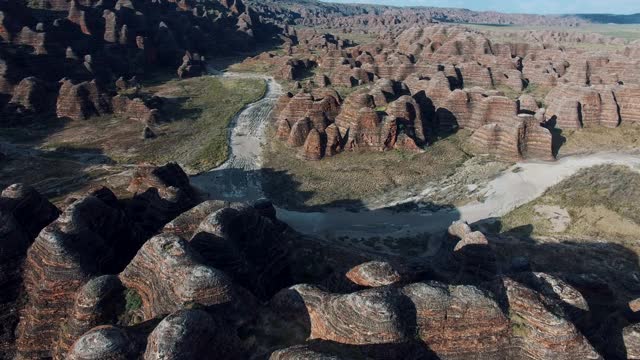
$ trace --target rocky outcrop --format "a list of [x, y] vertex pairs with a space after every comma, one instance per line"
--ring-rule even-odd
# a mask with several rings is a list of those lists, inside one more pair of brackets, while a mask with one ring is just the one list
[[527, 158], [533, 158], [547, 160], [554, 160], [551, 134], [548, 129], [541, 126], [539, 121], [530, 115], [520, 115], [513, 117], [509, 120], [505, 118], [499, 123], [491, 123], [483, 126], [475, 131], [470, 140], [472, 147], [474, 147], [476, 152], [482, 154], [489, 154], [501, 159], [509, 161], [515, 161]]
[[20, 83], [14, 88], [12, 97], [9, 104], [18, 108], [13, 111], [23, 112], [28, 111], [28, 112], [39, 113], [47, 112], [49, 110], [49, 104], [48, 99], [49, 95], [44, 83], [40, 80], [34, 77], [29, 77], [20, 81]]
[[523, 122], [525, 131], [524, 139], [520, 146], [522, 155], [526, 159], [555, 160], [555, 156], [553, 148], [553, 138], [550, 130], [542, 125], [537, 112], [536, 116], [528, 115], [525, 114], [519, 115], [519, 119]]
[[497, 96], [491, 96], [484, 98], [476, 105], [469, 123], [468, 128], [473, 129], [477, 129], [488, 124], [495, 124], [508, 126], [512, 124], [518, 113], [517, 104], [513, 101], [505, 97]]
[[448, 234], [453, 237], [459, 239], [461, 239], [472, 232], [472, 230], [468, 223], [463, 221], [455, 221], [448, 229]]
[[401, 315], [401, 298], [396, 290], [385, 288], [366, 290], [351, 294], [339, 295], [327, 293], [315, 287], [306, 285], [299, 285], [284, 291], [278, 295], [282, 298], [277, 300], [285, 304], [293, 299], [299, 299], [300, 303], [296, 308], [304, 308], [310, 320], [310, 339], [320, 339], [345, 344], [359, 345], [401, 343], [408, 341], [407, 331]]
[[128, 187], [128, 191], [136, 195], [127, 203], [127, 214], [143, 229], [149, 234], [154, 233], [177, 216], [197, 204], [197, 196], [195, 190], [191, 185], [188, 177], [181, 167], [173, 162], [161, 167], [143, 165], [136, 168]]
[[306, 117], [296, 122], [293, 125], [287, 141], [287, 144], [291, 147], [299, 147], [304, 145], [312, 129], [313, 125], [311, 121], [308, 117]]
[[[163, 167], [141, 167], [134, 175], [129, 189], [136, 194], [129, 201], [119, 201], [111, 191], [105, 188], [99, 189], [72, 202], [57, 220], [42, 230], [29, 250], [24, 264], [24, 287], [29, 300], [21, 314], [21, 319], [17, 332], [18, 336], [17, 345], [19, 355], [26, 357], [51, 356], [59, 338], [61, 350], [67, 348], [77, 334], [99, 320], [91, 320], [90, 316], [100, 319], [107, 315], [100, 314], [101, 293], [85, 295], [96, 300], [91, 315], [83, 314], [86, 309], [73, 310], [77, 291], [92, 278], [105, 274], [114, 274], [123, 270], [134, 256], [145, 239], [157, 231], [176, 215], [192, 207], [195, 196], [186, 175], [176, 164]], [[67, 330], [60, 331], [60, 323], [70, 316]], [[47, 283], [48, 287], [41, 287], [41, 283]]]
[[[283, 291], [271, 301], [276, 310], [300, 322], [309, 324], [310, 339], [321, 339], [343, 344], [359, 345], [374, 344], [407, 344], [413, 333], [436, 355], [443, 358], [468, 358], [472, 357], [503, 358], [527, 358], [546, 359], [554, 357], [600, 359], [599, 355], [569, 321], [552, 313], [544, 307], [538, 298], [532, 297], [535, 292], [506, 278], [505, 283], [510, 312], [505, 314], [499, 302], [489, 293], [472, 286], [448, 286], [434, 282], [410, 284], [400, 289], [386, 287], [341, 295], [328, 293], [310, 285], [299, 285]], [[521, 291], [522, 297], [513, 297], [516, 291]], [[538, 317], [532, 315], [539, 310]]]
[[510, 333], [509, 320], [503, 312], [497, 302], [484, 292], [472, 286], [445, 286], [435, 283], [419, 283], [406, 286], [401, 290], [410, 300], [415, 307], [416, 317], [417, 336], [429, 346], [438, 356], [447, 358], [452, 357], [458, 358], [473, 357], [499, 357], [508, 354], [509, 339]]
[[335, 124], [331, 124], [331, 125], [327, 127], [325, 131], [327, 140], [326, 145], [325, 152], [325, 156], [333, 156], [339, 153], [342, 149], [342, 144], [343, 140], [339, 129]]
[[238, 348], [239, 340], [232, 335], [232, 330], [224, 323], [201, 310], [182, 310], [168, 316], [159, 323], [149, 336], [144, 358], [145, 360], [160, 359], [239, 359], [243, 358]]
[[460, 241], [455, 245], [454, 251], [459, 251], [468, 246], [479, 245], [481, 246], [489, 244], [484, 234], [478, 231], [474, 231], [476, 232], [471, 232], [463, 235]]
[[621, 121], [632, 123], [640, 123], [640, 104], [638, 104], [637, 99], [640, 94], [640, 87], [636, 86], [623, 86], [615, 89], [615, 97], [620, 109], [620, 113]]
[[518, 113], [524, 113], [533, 115], [540, 109], [536, 100], [533, 96], [527, 94], [523, 94], [518, 99]]
[[[307, 237], [301, 237], [277, 219], [275, 207], [266, 199], [249, 206], [210, 201], [183, 212], [143, 245], [138, 241], [158, 232], [140, 226], [146, 214], [134, 222], [132, 212], [141, 210], [128, 201], [119, 200], [104, 187], [69, 203], [62, 216], [42, 230], [27, 253], [24, 288], [28, 295], [17, 334], [18, 357], [27, 358], [52, 357], [56, 359], [204, 358], [243, 359], [251, 356], [278, 359], [302, 357], [331, 358], [427, 358], [602, 359], [572, 321], [582, 325], [592, 310], [586, 296], [561, 275], [539, 273], [521, 269], [505, 278], [494, 253], [502, 239], [475, 231], [465, 222], [455, 222], [447, 231], [453, 239], [443, 239], [436, 270], [424, 270], [423, 264], [404, 263], [401, 272], [395, 262], [365, 260], [366, 254], [349, 254], [348, 250], [325, 251], [324, 244]], [[35, 235], [48, 218], [56, 217], [58, 210], [26, 189], [15, 185], [4, 192], [0, 202], [4, 233], [3, 256], [10, 245]], [[131, 189], [138, 192], [153, 185], [155, 194], [167, 198], [179, 191], [190, 192], [188, 183], [172, 165], [160, 170], [144, 166], [137, 174]], [[446, 280], [452, 272], [456, 282], [476, 285], [447, 285], [441, 282], [423, 281], [425, 273]], [[633, 352], [635, 329], [623, 332], [627, 353]], [[294, 285], [301, 278], [325, 285], [334, 293], [315, 285]], [[322, 258], [327, 267], [318, 271], [311, 255]], [[265, 301], [260, 306], [253, 295]], [[330, 283], [340, 277], [342, 284]]]
[[261, 298], [269, 297], [280, 289], [291, 284], [291, 275], [288, 258], [290, 250], [287, 246], [289, 239], [282, 224], [275, 218], [275, 210], [270, 203], [263, 204], [259, 203], [253, 206], [238, 209], [230, 208], [224, 208], [210, 214], [201, 224], [189, 242], [203, 258], [204, 263], [226, 272], [238, 283], [249, 289], [256, 295]]
[[166, 225], [163, 229], [163, 233], [168, 233], [177, 235], [185, 239], [190, 239], [194, 236], [200, 225], [209, 215], [227, 206], [225, 202], [210, 200], [211, 201], [206, 201], [183, 213]]
[[573, 324], [561, 316], [547, 309], [540, 295], [510, 279], [505, 279], [503, 283], [509, 303], [512, 330], [515, 344], [520, 348], [520, 356], [526, 356], [537, 359], [553, 358], [568, 359], [580, 358], [585, 359], [602, 359]]
[[[232, 333], [233, 329], [228, 324], [207, 312], [201, 310], [192, 309], [188, 310], [180, 310], [167, 316], [156, 325], [142, 326], [135, 328], [124, 328], [108, 325], [99, 326], [92, 329], [83, 335], [75, 342], [66, 359], [82, 360], [99, 359], [176, 359], [241, 359], [243, 356], [239, 341]], [[215, 350], [211, 350], [211, 346], [215, 346]]]
[[447, 95], [442, 101], [440, 105], [436, 110], [437, 126], [437, 130], [446, 133], [459, 128], [467, 128], [471, 120], [471, 116], [473, 111], [473, 106], [477, 103], [471, 99], [473, 99], [468, 92], [458, 89], [451, 91], [446, 91]]
[[300, 92], [289, 99], [286, 105], [280, 114], [279, 118], [288, 120], [292, 127], [300, 120], [304, 119], [308, 111], [313, 107], [314, 99], [312, 95], [304, 92]]
[[21, 267], [29, 247], [41, 229], [56, 219], [59, 213], [58, 209], [43, 197], [33, 188], [20, 184], [15, 184], [4, 190], [0, 197], [0, 239], [0, 357], [10, 358], [10, 354], [15, 350], [15, 331], [18, 321], [19, 297], [22, 286], [22, 280]]
[[303, 159], [308, 160], [320, 160], [324, 155], [324, 147], [323, 140], [320, 133], [314, 127], [309, 133], [306, 139], [300, 154]]
[[105, 324], [114, 324], [118, 322], [119, 308], [124, 306], [123, 301], [124, 288], [117, 276], [111, 275], [105, 275], [91, 280], [79, 289], [75, 297], [74, 304], [67, 319], [62, 327], [59, 339], [55, 349], [54, 358], [60, 359], [64, 359], [76, 340], [93, 328]]
[[122, 282], [126, 287], [134, 290], [140, 296], [145, 320], [168, 314], [183, 308], [189, 304], [199, 304], [207, 306], [223, 304], [239, 300], [231, 279], [222, 272], [199, 262], [199, 257], [188, 242], [174, 235], [164, 234], [155, 237], [146, 242], [136, 256], [119, 276]]
[[[189, 1], [173, 1], [168, 4], [154, 2], [67, 0], [35, 0], [27, 4], [13, 2], [4, 4], [0, 8], [0, 42], [16, 51], [3, 52], [2, 58], [8, 62], [10, 72], [7, 77], [0, 68], [0, 92], [7, 93], [23, 79], [35, 77], [42, 80], [50, 89], [48, 95], [55, 93], [56, 81], [69, 78], [75, 86], [94, 79], [103, 86], [122, 76], [143, 75], [165, 68], [177, 69], [180, 77], [196, 76], [206, 72], [204, 58], [225, 56], [254, 49], [257, 39], [267, 39], [284, 33], [279, 27], [264, 24], [260, 15], [244, 6], [231, 6], [228, 10], [215, 1], [195, 5]], [[61, 101], [67, 104], [58, 106], [58, 116], [79, 119], [102, 113], [103, 109], [89, 103], [83, 90], [68, 88], [64, 86]], [[20, 107], [8, 109], [13, 115]]]
[[[103, 193], [101, 197], [87, 196], [72, 203], [57, 220], [42, 230], [29, 250], [24, 264], [24, 285], [29, 301], [21, 313], [21, 319], [17, 332], [18, 336], [17, 347], [20, 355], [26, 357], [50, 356], [58, 334], [60, 322], [64, 319], [68, 310], [72, 308], [76, 291], [93, 276], [116, 271], [129, 261], [127, 255], [139, 240], [136, 228], [118, 205], [109, 200], [116, 197], [111, 193]], [[43, 283], [48, 285], [42, 288]]]
[[108, 325], [97, 327], [86, 333], [75, 342], [67, 357], [70, 360], [93, 360], [100, 359], [125, 360], [139, 357], [141, 351], [137, 348], [139, 347], [132, 335], [125, 330], [118, 327]]
[[92, 116], [105, 114], [111, 112], [111, 100], [99, 87], [95, 81], [75, 84], [70, 80], [61, 80], [61, 85], [57, 101], [56, 110], [58, 118], [69, 118], [73, 120], [85, 120]]
[[339, 357], [330, 353], [326, 352], [321, 352], [313, 350], [306, 346], [296, 346], [288, 348], [279, 350], [272, 353], [269, 360], [300, 360], [304, 359], [309, 360], [311, 359], [316, 360], [341, 360], [346, 358], [341, 356]]
[[626, 354], [628, 359], [640, 359], [640, 324], [634, 324], [624, 328], [623, 333], [623, 338]]
[[401, 281], [401, 276], [388, 262], [373, 261], [356, 266], [347, 272], [346, 277], [355, 284], [366, 287], [378, 287], [387, 286]]
[[288, 119], [279, 119], [277, 122], [276, 126], [277, 126], [276, 136], [279, 140], [283, 141], [287, 141], [291, 133], [292, 129]]
[[121, 115], [126, 117], [131, 120], [138, 121], [146, 125], [154, 125], [159, 122], [159, 110], [154, 108], [152, 105], [140, 98], [133, 97], [132, 99], [123, 95], [118, 95], [112, 98], [111, 102], [114, 114]]
[[417, 142], [421, 144], [426, 143], [426, 136], [427, 136], [422, 115], [422, 110], [415, 100], [409, 96], [403, 96], [388, 105], [385, 112], [390, 116], [395, 117], [397, 122], [403, 129], [410, 136]]
[[199, 76], [206, 72], [206, 64], [203, 57], [196, 53], [193, 54], [187, 51], [182, 60], [183, 61], [177, 71], [178, 77], [182, 79], [186, 78], [191, 77]]
[[611, 128], [616, 127], [620, 124], [621, 118], [616, 100], [611, 87], [590, 88], [573, 85], [562, 85], [553, 89], [547, 96], [545, 100], [548, 106], [546, 113], [547, 117], [556, 123], [556, 126], [563, 129], [576, 129], [584, 127], [589, 127], [602, 126]]
[[[292, 134], [297, 131], [305, 129], [307, 124], [301, 124], [305, 127], [299, 129], [295, 126], [301, 121], [305, 121], [309, 120], [312, 126], [316, 128], [319, 132], [323, 132], [330, 122], [334, 120], [339, 111], [340, 107], [339, 97], [335, 91], [315, 91], [313, 94], [302, 91], [294, 96], [284, 95], [280, 100], [276, 108], [279, 110], [277, 118], [277, 137], [283, 139], [287, 136], [287, 131], [290, 127], [289, 133]], [[297, 145], [289, 144], [295, 147], [302, 146], [308, 134], [304, 133], [304, 138], [298, 139]], [[301, 133], [295, 133], [297, 137]]]
[[34, 239], [44, 227], [54, 221], [60, 213], [58, 209], [44, 197], [33, 188], [24, 184], [14, 184], [3, 190], [0, 196], [0, 207], [3, 213], [11, 213], [17, 222], [22, 228], [25, 233], [30, 239]]
[[484, 67], [476, 62], [471, 62], [469, 63], [464, 63], [459, 66], [461, 72], [465, 87], [473, 87], [478, 86], [487, 89], [494, 87], [494, 81], [490, 70]]
[[570, 318], [577, 314], [590, 311], [588, 302], [581, 292], [573, 286], [557, 276], [545, 273], [536, 272], [532, 273], [525, 273], [514, 276], [514, 279], [526, 285], [544, 296], [546, 305], [560, 307]]
[[367, 93], [362, 91], [357, 91], [345, 99], [345, 101], [338, 116], [335, 121], [336, 126], [340, 129], [341, 133], [345, 133], [348, 129], [357, 127], [359, 120], [361, 109], [366, 108], [373, 109], [374, 107], [373, 97]]

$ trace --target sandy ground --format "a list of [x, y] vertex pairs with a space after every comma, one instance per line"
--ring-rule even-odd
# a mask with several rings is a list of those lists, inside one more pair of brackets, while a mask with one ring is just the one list
[[292, 212], [280, 209], [279, 217], [299, 231], [312, 234], [335, 237], [344, 236], [354, 237], [379, 236], [399, 237], [424, 233], [432, 233], [444, 230], [454, 221], [462, 219], [468, 222], [474, 222], [489, 218], [502, 216], [514, 209], [539, 197], [549, 188], [585, 168], [606, 164], [626, 165], [640, 172], [640, 156], [636, 154], [612, 153], [598, 153], [586, 155], [566, 157], [555, 162], [523, 162], [515, 165], [490, 182], [486, 188], [484, 201], [471, 203], [456, 209], [431, 212], [395, 212], [383, 209], [354, 213], [338, 209], [320, 213], [306, 213]]
[[[620, 153], [595, 153], [586, 155], [569, 156], [554, 162], [540, 162], [532, 161], [519, 163], [504, 171], [498, 176], [477, 190], [483, 193], [483, 200], [473, 202], [458, 208], [430, 212], [426, 210], [399, 212], [381, 208], [357, 212], [336, 208], [321, 212], [302, 212], [278, 209], [278, 217], [300, 232], [330, 238], [347, 236], [355, 238], [366, 237], [401, 237], [419, 234], [440, 232], [448, 227], [453, 221], [461, 219], [470, 222], [504, 215], [514, 209], [542, 195], [548, 189], [582, 169], [605, 164], [626, 165], [640, 172], [640, 154]], [[229, 73], [220, 76], [259, 77], [268, 82], [268, 91], [263, 99], [246, 107], [234, 120], [230, 132], [231, 155], [226, 163], [213, 171], [192, 178], [192, 183], [209, 194], [210, 198], [231, 201], [253, 201], [262, 197], [259, 173], [262, 162], [262, 150], [266, 122], [282, 90], [281, 86], [271, 78], [258, 75]], [[415, 196], [396, 199], [393, 203], [400, 204], [413, 201]]]
[[[620, 165], [625, 165], [640, 172], [640, 154], [606, 152], [583, 155], [570, 156], [562, 158], [555, 162], [525, 162], [516, 164], [511, 170], [507, 170], [500, 176], [489, 183], [486, 198], [482, 203], [473, 203], [463, 207], [460, 210], [463, 219], [471, 222], [480, 220], [485, 218], [501, 216], [519, 206], [535, 199], [543, 194], [546, 190], [583, 169], [605, 164]], [[519, 171], [513, 171], [516, 167]]]
[[551, 226], [550, 231], [556, 233], [562, 233], [566, 231], [572, 221], [570, 214], [567, 210], [559, 206], [555, 205], [536, 205], [534, 208], [536, 215], [543, 218], [548, 220]]
[[226, 74], [215, 76], [254, 78], [264, 79], [267, 83], [267, 92], [262, 99], [244, 108], [231, 122], [229, 159], [221, 166], [207, 173], [192, 177], [192, 184], [208, 193], [211, 198], [232, 201], [252, 201], [263, 197], [259, 172], [262, 166], [262, 150], [265, 128], [268, 119], [278, 99], [282, 93], [282, 87], [270, 77], [248, 74], [224, 73]]

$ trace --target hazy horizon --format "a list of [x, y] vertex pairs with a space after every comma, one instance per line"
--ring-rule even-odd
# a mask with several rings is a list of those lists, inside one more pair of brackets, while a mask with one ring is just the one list
[[551, 14], [629, 14], [640, 13], [640, 2], [637, 0], [618, 0], [602, 1], [588, 0], [576, 1], [540, 0], [528, 2], [513, 1], [507, 2], [503, 1], [491, 0], [473, 1], [465, 0], [321, 0], [325, 2], [342, 3], [353, 3], [400, 6], [422, 6], [437, 7], [464, 8], [477, 11], [494, 11], [508, 13]]

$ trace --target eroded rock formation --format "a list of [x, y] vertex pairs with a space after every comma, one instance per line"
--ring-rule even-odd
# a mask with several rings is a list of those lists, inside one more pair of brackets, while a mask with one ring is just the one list
[[[250, 205], [206, 201], [194, 207], [176, 206], [180, 191], [190, 195], [189, 184], [175, 164], [162, 168], [141, 167], [134, 175], [131, 201], [121, 200], [104, 187], [70, 202], [59, 218], [57, 209], [26, 187], [16, 186], [6, 189], [0, 203], [6, 226], [2, 255], [16, 243], [17, 254], [26, 252], [24, 287], [29, 298], [20, 311], [17, 345], [18, 355], [27, 358], [109, 359], [208, 358], [239, 359], [255, 356], [275, 359], [304, 358], [427, 358], [434, 355], [442, 358], [593, 359], [601, 358], [573, 321], [583, 324], [592, 308], [579, 289], [559, 276], [523, 270], [508, 276], [499, 271], [491, 237], [460, 221], [448, 228], [452, 243], [444, 242], [433, 271], [443, 282], [426, 280], [424, 269], [401, 268], [381, 260], [362, 261], [363, 254], [344, 250], [324, 253], [322, 261], [310, 256], [326, 245], [296, 233], [278, 220], [275, 208], [266, 199]], [[332, 272], [294, 273], [317, 261], [336, 267]], [[633, 328], [623, 332], [628, 353], [634, 353]], [[157, 207], [143, 195], [150, 188], [156, 201], [169, 201], [174, 206]], [[12, 283], [2, 282], [3, 290], [19, 288], [21, 280], [18, 272]], [[154, 211], [132, 216], [131, 211], [138, 208], [135, 199]], [[448, 276], [471, 283], [467, 285], [447, 285]], [[328, 287], [309, 284], [293, 285], [303, 278]], [[54, 221], [41, 231], [27, 252], [30, 241], [48, 221]], [[12, 304], [3, 297], [3, 306], [19, 307], [14, 298]], [[343, 270], [344, 263], [360, 264]], [[3, 263], [3, 275], [11, 270]], [[341, 278], [342, 285], [330, 280]], [[263, 306], [254, 297], [264, 300]]]
[[134, 290], [139, 294], [142, 300], [142, 309], [146, 320], [171, 313], [191, 303], [197, 303], [205, 306], [223, 304], [238, 301], [231, 279], [219, 270], [207, 266], [198, 262], [198, 257], [187, 242], [174, 235], [159, 235], [149, 240], [142, 248], [119, 277], [125, 286]]

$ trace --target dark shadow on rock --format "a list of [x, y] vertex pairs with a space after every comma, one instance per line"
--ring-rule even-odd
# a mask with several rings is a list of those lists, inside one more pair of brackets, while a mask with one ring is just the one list
[[450, 110], [443, 108], [437, 108], [435, 116], [436, 119], [434, 123], [435, 131], [438, 135], [438, 139], [443, 139], [448, 137], [456, 133], [460, 127], [456, 116]]
[[416, 360], [437, 360], [441, 359], [427, 345], [420, 341], [414, 341], [405, 343], [393, 344], [350, 345], [320, 340], [314, 340], [307, 343], [310, 348], [321, 353], [334, 354], [343, 356], [347, 359], [360, 359], [383, 360], [393, 359]]
[[[440, 358], [418, 337], [417, 314], [415, 305], [410, 298], [402, 294], [398, 288], [392, 287], [387, 289], [394, 308], [402, 315], [401, 324], [404, 340], [397, 343], [360, 345], [339, 343], [334, 341], [319, 339], [307, 340], [311, 333], [311, 318], [304, 300], [297, 291], [287, 289], [281, 292], [271, 301], [270, 309], [278, 314], [271, 323], [277, 329], [282, 326], [289, 328], [279, 330], [287, 333], [296, 330], [293, 337], [265, 338], [273, 341], [271, 345], [281, 349], [298, 344], [304, 343], [306, 347], [315, 352], [346, 359], [363, 359], [380, 360], [395, 359], [436, 360]], [[244, 336], [251, 336], [251, 330], [255, 329], [254, 324], [242, 330]]]
[[[559, 241], [546, 241], [533, 236], [535, 228], [531, 225], [526, 225], [507, 231], [502, 231], [500, 220], [492, 219], [492, 232], [485, 221], [471, 226], [485, 232], [489, 241], [489, 248], [494, 252], [496, 261], [495, 275], [499, 277], [507, 276], [543, 294], [553, 302], [560, 305], [547, 309], [570, 320], [589, 341], [599, 353], [607, 359], [627, 359], [622, 333], [625, 327], [639, 320], [637, 315], [631, 313], [628, 305], [629, 301], [636, 299], [640, 293], [640, 269], [638, 256], [635, 251], [617, 243], [571, 239], [565, 236]], [[562, 280], [579, 291], [588, 305], [588, 311], [566, 302], [550, 285], [535, 278], [534, 272], [545, 273]], [[489, 288], [503, 305], [506, 297], [494, 281]], [[462, 279], [462, 283], [477, 284], [483, 281], [483, 276], [471, 276]], [[486, 266], [488, 261], [472, 257], [474, 266]], [[439, 277], [450, 277], [450, 272], [440, 272]], [[452, 245], [444, 246], [445, 254]]]
[[171, 98], [163, 99], [161, 107], [161, 116], [163, 122], [182, 122], [198, 120], [203, 112], [203, 109], [196, 109], [194, 108], [190, 109], [185, 107], [187, 102], [191, 99], [188, 97], [177, 97]]
[[[460, 219], [460, 215], [454, 206], [428, 203], [409, 203], [383, 209], [369, 210], [361, 200], [344, 199], [317, 206], [302, 206], [286, 209], [289, 213], [286, 218], [294, 228], [314, 227], [338, 229], [348, 233], [353, 229], [364, 234], [367, 227], [373, 227], [365, 238], [361, 238], [356, 235], [341, 237], [336, 234], [335, 246], [328, 247], [325, 243], [317, 241], [317, 237], [324, 237], [322, 230], [311, 236], [297, 234], [291, 238], [291, 253], [289, 257], [293, 276], [289, 279], [271, 284], [269, 291], [300, 283], [327, 284], [333, 292], [339, 292], [342, 287], [338, 286], [348, 270], [365, 262], [374, 260], [387, 261], [408, 273], [414, 274], [429, 271], [425, 257], [433, 256], [432, 252], [436, 251], [440, 235], [418, 237], [414, 235], [408, 235], [399, 242], [381, 232], [378, 236], [377, 231], [392, 229], [399, 233], [414, 226], [421, 226], [430, 221], [437, 221], [437, 226], [444, 230], [453, 222]], [[276, 172], [271, 169], [264, 169], [253, 171], [246, 171], [239, 169], [221, 169], [192, 178], [192, 184], [204, 192], [203, 196], [209, 199], [231, 202], [252, 202], [264, 196], [279, 203], [294, 199], [296, 203], [303, 204], [314, 196], [314, 192], [300, 190], [301, 184], [285, 172]], [[422, 212], [406, 213], [417, 209]], [[268, 181], [263, 180], [266, 175], [270, 177]], [[390, 223], [395, 218], [398, 223]], [[363, 219], [361, 225], [358, 219]]]
[[422, 112], [422, 116], [423, 122], [422, 127], [424, 130], [427, 143], [434, 143], [437, 139], [439, 130], [437, 126], [436, 108], [432, 100], [426, 95], [425, 91], [421, 91], [413, 96], [414, 100], [418, 103], [420, 111]]
[[555, 115], [542, 125], [549, 130], [552, 136], [552, 153], [554, 157], [557, 157], [561, 148], [567, 141], [566, 137], [562, 135], [563, 131], [562, 129], [556, 127], [557, 125], [557, 118]]
[[0, 159], [0, 188], [4, 188], [12, 184], [21, 183], [32, 185], [42, 194], [50, 199], [68, 195], [87, 186], [92, 179], [92, 173], [87, 171], [93, 166], [104, 165], [112, 165], [116, 162], [103, 153], [101, 149], [91, 148], [61, 147], [49, 150], [42, 150], [38, 146], [20, 145], [0, 142], [0, 152], [4, 154], [4, 159]]

